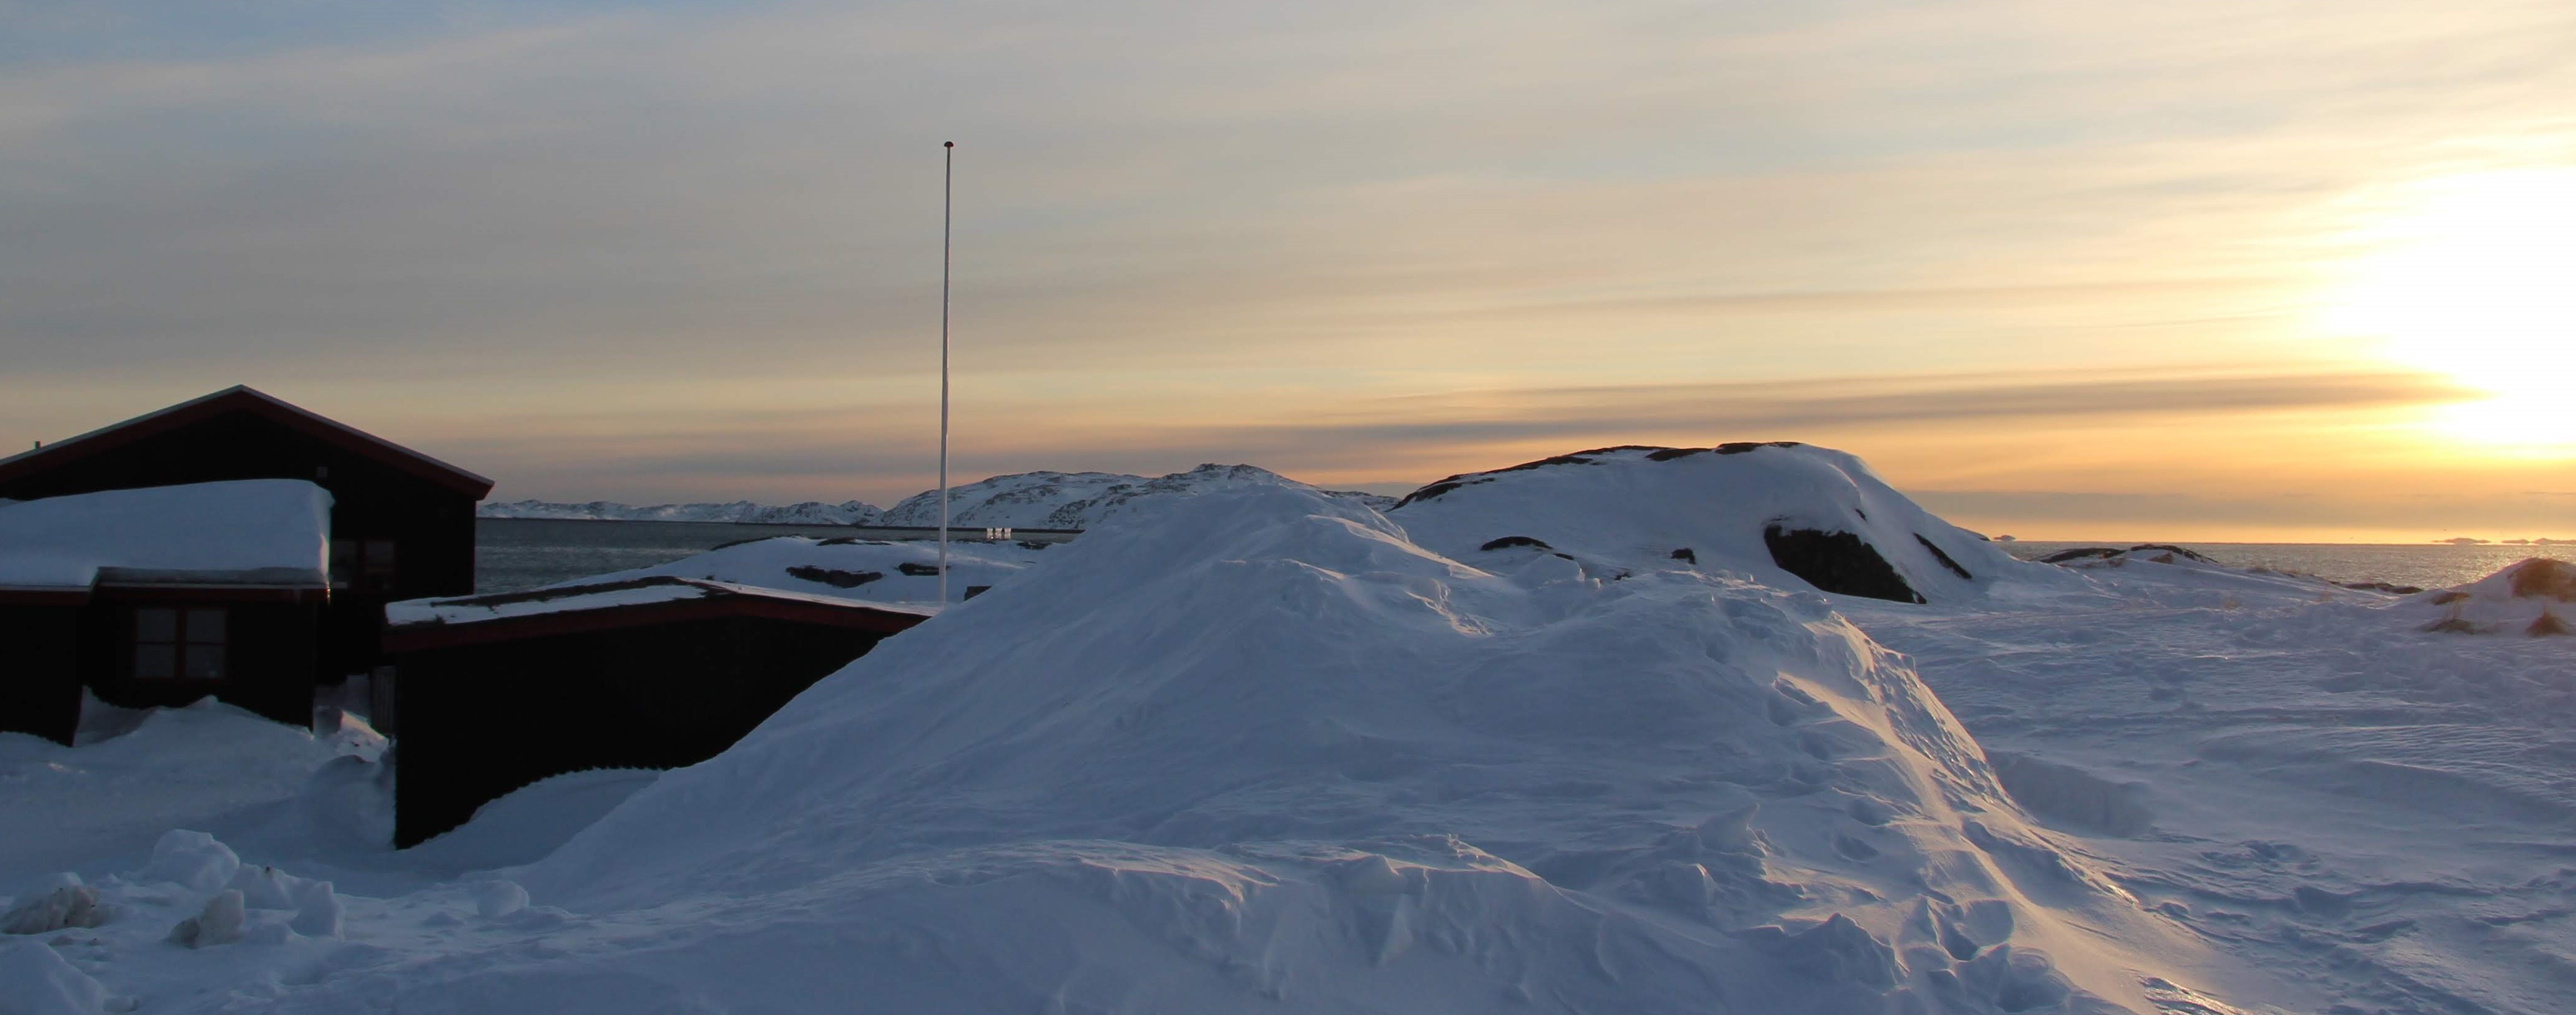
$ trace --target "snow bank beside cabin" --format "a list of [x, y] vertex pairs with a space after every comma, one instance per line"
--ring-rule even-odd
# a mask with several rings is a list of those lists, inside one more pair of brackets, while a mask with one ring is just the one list
[[[577, 949], [531, 948], [520, 937], [473, 939], [400, 975], [406, 1008], [460, 1011], [497, 1003], [594, 1012], [667, 1001], [737, 1010], [820, 1010], [863, 998], [893, 1010], [1569, 1012], [2149, 1010], [2137, 968], [2095, 935], [2156, 942], [2153, 920], [2016, 814], [1972, 741], [1907, 668], [1830, 611], [1824, 599], [1681, 570], [1607, 581], [1572, 564], [1496, 574], [1429, 552], [1377, 512], [1302, 490], [1266, 487], [1172, 499], [1062, 548], [1050, 564], [895, 639], [810, 690], [721, 757], [663, 775], [547, 859], [516, 874]], [[291, 996], [285, 1010], [325, 1010], [365, 989], [355, 977]]]
[[101, 579], [146, 582], [184, 575], [200, 581], [213, 574], [232, 584], [326, 585], [331, 495], [309, 482], [298, 480], [245, 480], [95, 492], [0, 505], [0, 587], [30, 589], [87, 589]]
[[1909, 602], [1945, 602], [1980, 597], [2004, 583], [2078, 589], [2086, 583], [2061, 571], [2017, 560], [1983, 537], [1949, 524], [1890, 487], [1854, 455], [1786, 442], [1697, 448], [1622, 447], [1580, 452], [1497, 470], [1449, 477], [1410, 493], [1388, 513], [1424, 547], [1489, 570], [1509, 570], [1548, 555], [1571, 559], [1604, 576], [1684, 567], [1739, 574], [1770, 587], [1824, 591]]

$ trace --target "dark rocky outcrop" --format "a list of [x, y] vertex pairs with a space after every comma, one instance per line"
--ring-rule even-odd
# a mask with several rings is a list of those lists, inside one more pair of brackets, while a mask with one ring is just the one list
[[1586, 465], [1596, 463], [1600, 456], [1627, 451], [1643, 451], [1650, 461], [1668, 461], [1704, 453], [1739, 454], [1765, 447], [1797, 447], [1803, 445], [1794, 441], [1734, 442], [1710, 448], [1681, 448], [1647, 445], [1624, 445], [1583, 450], [1482, 472], [1453, 475], [1423, 486], [1399, 499], [1389, 510], [1399, 509], [1411, 503], [1433, 499], [1464, 486], [1487, 482], [1496, 474], [1564, 465]]
[[2096, 559], [2106, 559], [2120, 555], [2127, 551], [2114, 547], [2083, 547], [2064, 550], [2040, 558], [2039, 563], [2062, 564], [2081, 560]]
[[1775, 523], [1765, 527], [1764, 541], [1776, 565], [1825, 592], [1917, 604], [1926, 603], [1924, 597], [1910, 587], [1877, 550], [1855, 533], [1786, 528]]
[[1681, 560], [1694, 565], [1698, 563], [1694, 549], [1687, 547], [1674, 549], [1670, 555], [1671, 559]]
[[825, 568], [809, 565], [795, 565], [785, 569], [790, 576], [803, 580], [845, 589], [858, 587], [882, 579], [884, 573], [875, 571], [855, 571]]
[[1488, 552], [1513, 547], [1530, 547], [1542, 550], [1554, 550], [1551, 545], [1534, 537], [1522, 536], [1505, 536], [1486, 542], [1480, 546], [1479, 550]]
[[1974, 576], [1939, 547], [1927, 538], [1918, 533], [1914, 538], [1931, 553], [1940, 564], [1963, 579], [1974, 580]]
[[1801, 442], [1791, 441], [1773, 441], [1769, 442], [1732, 442], [1720, 444], [1713, 449], [1717, 454], [1728, 455], [1747, 453], [1765, 447], [1789, 448], [1803, 446]]
[[[2068, 549], [2040, 558], [2039, 563], [2059, 564], [2090, 559], [2106, 559], [2127, 554], [2159, 553], [2212, 565], [2219, 563], [2200, 553], [2183, 547], [2166, 544], [2140, 544], [2126, 549], [2111, 547], [2088, 547]], [[2156, 562], [2172, 563], [2171, 559]]]
[[2399, 595], [2410, 595], [2419, 594], [2425, 591], [2422, 587], [2391, 583], [2383, 581], [2367, 581], [2365, 582], [2344, 582], [2338, 583], [2341, 587], [2358, 590], [2382, 592]]
[[898, 565], [898, 570], [903, 574], [917, 577], [938, 575], [940, 570], [937, 565], [914, 562], [903, 562]]

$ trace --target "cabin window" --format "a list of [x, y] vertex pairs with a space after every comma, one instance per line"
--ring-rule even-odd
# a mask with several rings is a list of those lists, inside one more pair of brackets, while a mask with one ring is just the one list
[[396, 543], [389, 539], [334, 539], [331, 545], [331, 586], [333, 590], [375, 593], [391, 593], [395, 586]]
[[140, 679], [220, 680], [226, 675], [227, 611], [221, 608], [138, 607], [133, 614], [133, 676]]

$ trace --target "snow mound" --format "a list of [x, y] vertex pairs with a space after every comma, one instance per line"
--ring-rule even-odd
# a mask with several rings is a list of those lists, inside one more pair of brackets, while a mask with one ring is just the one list
[[1686, 567], [1714, 573], [1731, 572], [1777, 588], [1806, 588], [1906, 602], [1946, 602], [1977, 598], [2004, 581], [2065, 588], [2083, 584], [2059, 571], [2017, 560], [1983, 537], [1949, 524], [1892, 489], [1855, 456], [1822, 448], [1776, 442], [1699, 448], [1621, 447], [1579, 452], [1497, 470], [1449, 477], [1410, 493], [1389, 512], [1423, 546], [1475, 566], [1504, 571], [1550, 555], [1582, 564], [1602, 576]]
[[[661, 777], [519, 877], [539, 900], [584, 914], [589, 943], [571, 953], [500, 941], [406, 973], [405, 1007], [460, 1011], [495, 1002], [600, 1011], [669, 998], [739, 1010], [806, 1010], [862, 997], [893, 1010], [1627, 1011], [2147, 1010], [2138, 957], [2113, 953], [2104, 938], [2146, 941], [2134, 904], [2017, 815], [1975, 744], [1900, 658], [1881, 650], [1818, 597], [1684, 569], [1607, 581], [1572, 563], [1497, 574], [1431, 552], [1375, 510], [1303, 489], [1262, 486], [1163, 500], [1061, 549], [1051, 564], [903, 634], [815, 686], [722, 756]], [[361, 977], [345, 977], [307, 999], [319, 1011]]]
[[2452, 633], [2552, 636], [2576, 634], [2576, 565], [2552, 558], [2528, 558], [2475, 582], [2408, 598], [2407, 607], [2429, 618], [2420, 622], [2425, 630]]
[[478, 505], [478, 518], [706, 522], [747, 524], [874, 525], [884, 512], [878, 507], [855, 500], [836, 504], [809, 501], [786, 505], [767, 505], [750, 502], [666, 504], [641, 507], [606, 501], [567, 503], [526, 500]]
[[482, 805], [465, 824], [409, 849], [408, 857], [425, 865], [459, 871], [486, 870], [526, 864], [541, 859], [659, 776], [658, 769], [589, 769], [544, 778]]
[[[1138, 499], [1161, 494], [1189, 494], [1256, 486], [1279, 486], [1309, 490], [1318, 489], [1255, 466], [1204, 464], [1193, 469], [1156, 478], [1095, 472], [1067, 473], [1044, 471], [1000, 476], [950, 489], [951, 526], [1077, 529], [1089, 529], [1125, 511]], [[886, 511], [880, 524], [888, 526], [936, 526], [939, 521], [938, 491], [930, 490], [906, 499]], [[1392, 498], [1352, 491], [1318, 491], [1330, 496], [1381, 509], [1392, 505]]]

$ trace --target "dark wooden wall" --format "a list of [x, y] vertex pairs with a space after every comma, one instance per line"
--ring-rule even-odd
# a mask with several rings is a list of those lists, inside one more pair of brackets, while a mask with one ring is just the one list
[[402, 725], [396, 785], [396, 846], [412, 846], [463, 823], [483, 804], [540, 778], [595, 767], [673, 768], [698, 763], [726, 749], [811, 684], [865, 653], [883, 636], [875, 633], [769, 619], [733, 617], [407, 653], [398, 657], [395, 695]]
[[0, 606], [0, 645], [8, 646], [0, 661], [0, 730], [31, 733], [69, 745], [78, 726], [82, 687], [88, 686], [102, 701], [129, 708], [184, 706], [207, 695], [283, 723], [305, 728], [312, 720], [318, 606], [288, 603], [195, 602], [156, 596], [150, 606], [221, 606], [227, 610], [227, 677], [222, 680], [133, 680], [127, 637], [129, 602], [103, 595], [84, 606]]
[[82, 686], [76, 666], [79, 606], [0, 605], [0, 732], [26, 733], [69, 745], [78, 726]]
[[154, 595], [147, 606], [218, 606], [227, 610], [227, 678], [216, 681], [171, 679], [140, 681], [133, 679], [127, 641], [128, 610], [135, 604], [103, 593], [81, 612], [80, 679], [105, 702], [130, 708], [183, 706], [209, 694], [227, 703], [296, 727], [310, 727], [315, 690], [315, 656], [320, 614], [317, 606], [287, 603], [189, 602]]
[[0, 483], [0, 497], [22, 500], [106, 490], [245, 479], [300, 479], [314, 482], [334, 495], [331, 523], [333, 539], [392, 539], [398, 546], [392, 594], [347, 590], [335, 591], [325, 621], [319, 676], [328, 681], [376, 665], [383, 604], [391, 600], [471, 594], [474, 580], [474, 497], [252, 412], [235, 410], [122, 446], [70, 459], [58, 466]]

